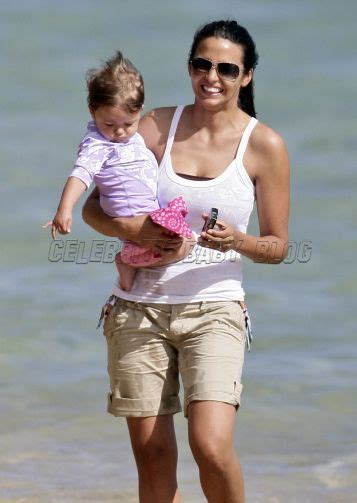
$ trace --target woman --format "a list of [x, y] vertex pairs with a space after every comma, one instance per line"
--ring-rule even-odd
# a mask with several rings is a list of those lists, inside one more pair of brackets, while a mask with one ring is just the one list
[[[276, 263], [283, 260], [288, 237], [289, 163], [283, 140], [275, 131], [256, 121], [253, 99], [253, 74], [257, 61], [255, 45], [248, 32], [234, 21], [217, 21], [204, 26], [196, 32], [189, 56], [188, 69], [195, 97], [194, 103], [189, 106], [155, 109], [141, 119], [140, 132], [160, 164], [159, 199], [162, 206], [174, 197], [182, 194], [189, 207], [188, 223], [199, 235], [207, 212], [214, 206], [220, 211], [215, 229], [202, 233], [189, 259], [163, 267], [139, 270], [132, 292], [122, 292], [117, 285], [112, 292], [119, 298], [105, 321], [104, 331], [108, 342], [108, 367], [111, 384], [107, 410], [116, 416], [126, 416], [139, 476], [140, 502], [179, 502], [176, 477], [177, 449], [172, 415], [180, 410], [178, 395], [178, 371], [182, 378], [185, 394], [184, 410], [188, 420], [189, 443], [198, 466], [203, 491], [209, 502], [244, 502], [244, 488], [240, 465], [233, 448], [233, 430], [242, 387], [240, 381], [244, 355], [245, 329], [241, 303], [244, 299], [240, 253], [255, 261]], [[104, 234], [135, 242], [169, 254], [181, 245], [181, 240], [166, 235], [145, 216], [128, 219], [112, 219], [101, 212], [95, 190], [86, 203], [83, 214], [87, 223]], [[257, 203], [260, 237], [245, 234], [255, 197]]]

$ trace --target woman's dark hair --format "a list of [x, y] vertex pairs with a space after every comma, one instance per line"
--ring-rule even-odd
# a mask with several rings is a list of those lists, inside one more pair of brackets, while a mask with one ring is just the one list
[[[254, 41], [246, 29], [234, 20], [222, 20], [209, 23], [202, 26], [196, 31], [190, 51], [189, 56], [189, 63], [195, 55], [199, 44], [203, 40], [210, 37], [223, 38], [243, 47], [244, 54], [243, 61], [245, 73], [256, 68], [258, 61], [258, 55]], [[256, 117], [254, 101], [254, 85], [253, 78], [247, 86], [241, 87], [238, 99], [238, 105], [241, 109], [252, 117]]]
[[132, 63], [128, 59], [124, 58], [121, 52], [117, 51], [116, 55], [104, 63], [102, 67], [98, 69], [92, 69], [88, 71], [86, 76], [88, 93], [87, 102], [90, 109], [94, 111], [103, 106], [119, 106], [124, 108], [127, 113], [134, 113], [138, 111], [142, 108], [144, 101], [144, 86], [142, 76]]

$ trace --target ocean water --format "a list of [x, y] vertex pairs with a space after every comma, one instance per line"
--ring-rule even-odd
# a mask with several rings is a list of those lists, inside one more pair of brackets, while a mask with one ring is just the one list
[[[260, 60], [256, 73], [256, 100], [259, 119], [281, 132], [287, 143], [292, 164], [291, 263], [270, 267], [245, 261], [245, 287], [255, 330], [254, 350], [246, 356], [243, 402], [238, 415], [235, 443], [244, 468], [248, 503], [322, 502], [351, 503], [357, 501], [356, 298], [356, 162], [357, 38], [355, 24], [357, 5], [353, 0], [275, 0], [203, 2], [168, 2], [67, 1], [19, 0], [0, 4], [0, 28], [1, 164], [2, 182], [0, 188], [1, 263], [0, 432], [0, 502], [52, 503], [137, 501], [135, 466], [124, 421], [114, 419], [105, 412], [107, 387], [105, 343], [102, 334], [95, 329], [99, 309], [113, 282], [114, 270], [111, 263], [50, 262], [49, 255], [51, 240], [40, 225], [52, 216], [88, 117], [85, 101], [84, 73], [121, 48], [144, 73], [147, 97], [146, 108], [191, 102], [192, 96], [186, 70], [187, 54], [195, 27], [211, 19], [237, 17], [256, 39]], [[179, 482], [184, 502], [203, 502], [197, 471], [188, 446], [186, 420], [180, 414], [175, 417], [179, 447]], [[90, 253], [89, 243], [101, 237], [82, 223], [78, 206], [70, 239], [85, 243], [84, 257]], [[257, 233], [256, 216], [249, 230]]]

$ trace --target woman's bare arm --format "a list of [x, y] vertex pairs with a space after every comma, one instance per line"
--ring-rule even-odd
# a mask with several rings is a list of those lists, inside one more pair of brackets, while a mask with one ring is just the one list
[[202, 234], [202, 245], [226, 252], [232, 249], [246, 256], [254, 261], [264, 263], [279, 263], [285, 258], [288, 248], [289, 191], [289, 161], [287, 151], [283, 140], [277, 133], [263, 125], [258, 134], [252, 137], [251, 148], [254, 152], [251, 156], [257, 169], [254, 174], [256, 189], [256, 198], [260, 232], [260, 237], [246, 234], [234, 228], [226, 222], [217, 221], [217, 228]]
[[118, 237], [124, 240], [127, 239], [125, 225], [122, 218], [113, 218], [105, 214], [99, 203], [99, 192], [97, 188], [94, 188], [84, 204], [82, 211], [82, 217], [85, 222], [99, 233], [112, 237]]
[[83, 219], [86, 223], [97, 231], [105, 235], [112, 237], [117, 237], [124, 241], [131, 241], [146, 248], [157, 249], [163, 252], [170, 252], [179, 248], [182, 242], [182, 238], [167, 234], [164, 228], [153, 223], [148, 215], [141, 215], [133, 217], [111, 217], [104, 213], [99, 203], [99, 192], [96, 187], [88, 197], [83, 207], [82, 213]]

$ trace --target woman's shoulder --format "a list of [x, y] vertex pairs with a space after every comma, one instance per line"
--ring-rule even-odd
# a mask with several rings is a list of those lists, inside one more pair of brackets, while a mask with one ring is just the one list
[[280, 133], [267, 125], [259, 121], [252, 131], [245, 157], [245, 161], [253, 178], [256, 179], [264, 173], [271, 173], [276, 170], [279, 171], [288, 165], [288, 157], [286, 145], [284, 140]]
[[142, 117], [141, 122], [149, 118], [152, 120], [157, 121], [164, 120], [171, 117], [174, 113], [177, 107], [175, 106], [172, 106], [168, 107], [160, 107], [152, 109], [149, 111]]
[[148, 112], [141, 118], [139, 126], [139, 133], [145, 138], [147, 132], [154, 128], [154, 130], [162, 131], [169, 127], [174, 113], [177, 107], [161, 107], [153, 109]]
[[285, 147], [285, 143], [281, 135], [275, 130], [262, 122], [258, 121], [251, 135], [251, 139], [250, 140], [251, 146], [263, 153], [271, 153], [275, 151]]
[[147, 146], [155, 155], [158, 160], [161, 158], [167, 139], [170, 126], [176, 107], [162, 107], [153, 109], [148, 112], [141, 118], [138, 131], [144, 139]]

